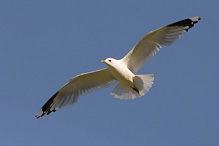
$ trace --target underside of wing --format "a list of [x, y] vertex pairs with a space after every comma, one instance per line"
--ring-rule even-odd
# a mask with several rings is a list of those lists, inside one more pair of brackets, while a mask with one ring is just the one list
[[194, 17], [180, 21], [171, 24], [151, 32], [150, 32], [144, 36], [132, 50], [122, 59], [127, 65], [130, 70], [134, 73], [135, 73], [152, 57], [163, 47], [161, 46], [167, 46], [172, 44], [182, 36], [184, 32], [188, 31], [189, 29], [193, 27], [195, 23], [197, 23], [200, 19], [199, 15], [198, 17]]
[[79, 96], [83, 95], [102, 89], [107, 87], [115, 83], [116, 81], [114, 77], [112, 76], [110, 71], [106, 68], [104, 69], [92, 72], [81, 74], [71, 79], [69, 83], [66, 84], [49, 99], [43, 106], [39, 111], [36, 116], [37, 118], [41, 117], [46, 114], [50, 114], [51, 112], [55, 112], [56, 110], [65, 106], [71, 105], [77, 102]]

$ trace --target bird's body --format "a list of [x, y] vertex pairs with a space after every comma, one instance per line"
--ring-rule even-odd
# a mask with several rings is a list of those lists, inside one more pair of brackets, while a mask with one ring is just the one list
[[122, 60], [117, 60], [112, 58], [108, 58], [104, 61], [101, 62], [105, 62], [107, 64], [108, 68], [114, 77], [118, 80], [121, 85], [129, 86], [134, 87], [133, 83], [133, 79], [135, 75], [129, 70]]
[[73, 78], [51, 97], [43, 106], [39, 111], [36, 116], [38, 118], [55, 111], [60, 108], [67, 105], [71, 105], [77, 102], [79, 96], [87, 94], [110, 86], [118, 82], [117, 86], [113, 90], [110, 94], [120, 99], [134, 99], [138, 97], [144, 96], [149, 90], [152, 86], [154, 79], [154, 75], [152, 74], [140, 75], [136, 74], [143, 65], [152, 57], [164, 46], [171, 45], [182, 36], [184, 32], [188, 31], [196, 23], [201, 19], [197, 16], [176, 22], [163, 27], [149, 33], [144, 36], [130, 52], [121, 59], [117, 60], [112, 58], [107, 58], [106, 60], [102, 60], [108, 67], [104, 69], [78, 75]]

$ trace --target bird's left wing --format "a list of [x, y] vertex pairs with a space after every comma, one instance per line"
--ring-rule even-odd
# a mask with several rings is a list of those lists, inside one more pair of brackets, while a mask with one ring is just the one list
[[144, 36], [132, 50], [123, 58], [122, 59], [124, 63], [126, 63], [128, 68], [134, 73], [135, 73], [152, 57], [162, 48], [162, 46], [168, 45], [172, 44], [182, 36], [184, 32], [189, 30], [196, 23], [200, 20], [200, 16], [195, 16], [197, 17], [194, 17], [179, 21], [166, 26], [151, 32], [150, 32]]
[[43, 106], [36, 115], [37, 118], [41, 117], [45, 114], [49, 114], [56, 111], [56, 109], [62, 108], [64, 106], [73, 104], [77, 102], [78, 98], [80, 95], [84, 95], [107, 87], [113, 84], [117, 81], [108, 69], [109, 68], [105, 68], [105, 69], [95, 71], [78, 75], [71, 79], [69, 83], [66, 84], [49, 99]]

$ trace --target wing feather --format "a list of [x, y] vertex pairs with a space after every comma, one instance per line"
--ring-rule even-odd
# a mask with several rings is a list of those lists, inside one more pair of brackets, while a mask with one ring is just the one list
[[151, 58], [156, 55], [156, 54], [163, 46], [167, 46], [172, 44], [176, 41], [182, 36], [184, 32], [189, 30], [196, 23], [200, 20], [199, 16], [195, 17], [194, 17], [176, 22], [168, 25], [164, 27], [160, 28], [145, 35], [133, 49], [123, 58], [122, 59], [127, 65], [130, 70], [134, 73], [135, 73]]
[[39, 111], [36, 116], [37, 118], [41, 117], [45, 114], [50, 114], [51, 112], [55, 112], [56, 110], [65, 106], [71, 105], [77, 102], [79, 96], [83, 95], [102, 89], [107, 87], [113, 84], [117, 81], [112, 75], [108, 68], [103, 69], [87, 73], [81, 74], [71, 79], [69, 83], [66, 84], [49, 99], [43, 106]]

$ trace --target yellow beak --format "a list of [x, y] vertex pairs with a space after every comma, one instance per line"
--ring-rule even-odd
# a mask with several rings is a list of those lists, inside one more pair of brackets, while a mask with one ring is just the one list
[[106, 63], [105, 60], [102, 60], [100, 61]]

